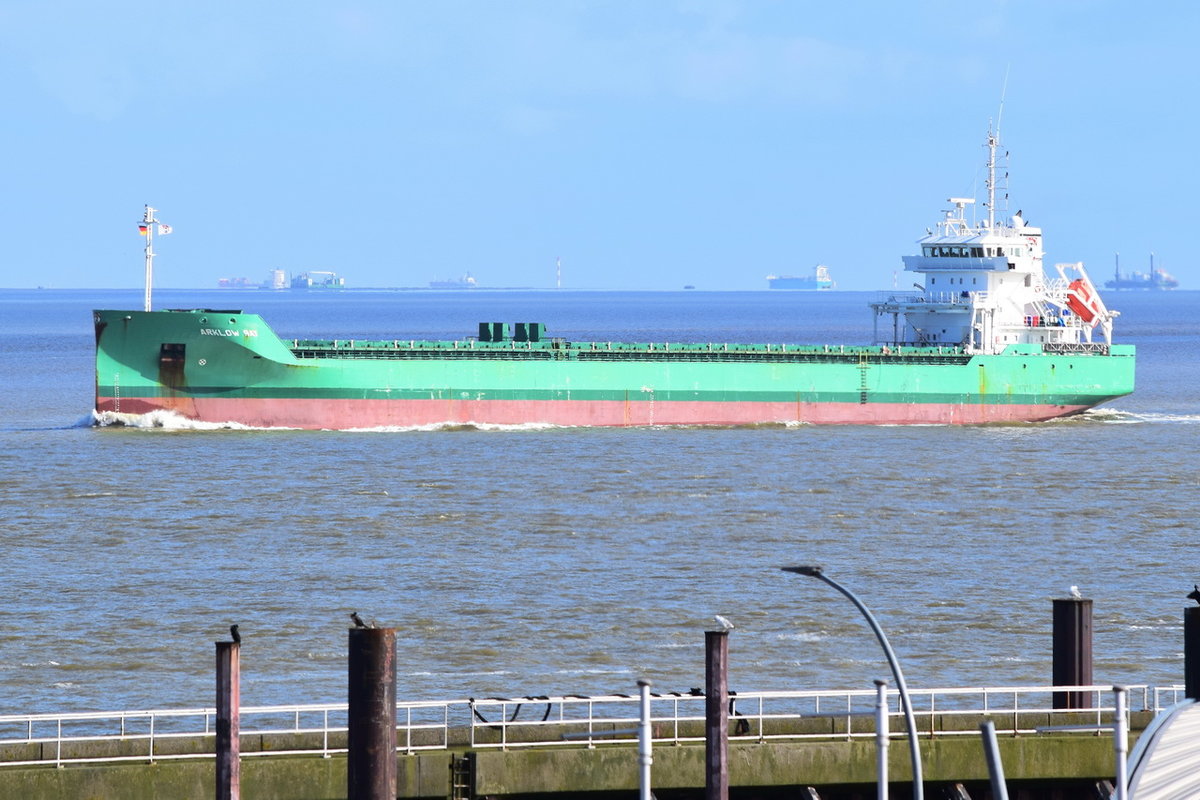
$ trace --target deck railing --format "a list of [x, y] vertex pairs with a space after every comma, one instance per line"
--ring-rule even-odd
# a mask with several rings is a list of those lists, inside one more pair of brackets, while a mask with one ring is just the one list
[[[402, 754], [428, 750], [558, 747], [571, 743], [592, 747], [634, 741], [640, 706], [637, 695], [606, 695], [469, 699], [397, 703], [397, 748]], [[16, 715], [0, 715], [0, 768], [32, 765], [115, 762], [147, 762], [214, 757], [216, 711], [212, 708]], [[1033, 734], [1067, 730], [1103, 732], [1112, 728], [1115, 711], [1113, 686], [1006, 687], [909, 690], [920, 737], [978, 735], [978, 720], [991, 719], [999, 735]], [[875, 690], [744, 692], [731, 695], [731, 741], [769, 741], [874, 737]], [[346, 751], [347, 704], [246, 706], [240, 709], [243, 758], [302, 754], [325, 757]], [[703, 742], [705, 699], [701, 693], [654, 693], [651, 698], [652, 731], [655, 743]], [[1126, 686], [1128, 710], [1157, 712], [1182, 699], [1183, 687]], [[888, 693], [891, 737], [905, 736], [903, 717], [895, 689]], [[1053, 709], [1053, 695], [1065, 692], [1088, 698], [1088, 709]]]

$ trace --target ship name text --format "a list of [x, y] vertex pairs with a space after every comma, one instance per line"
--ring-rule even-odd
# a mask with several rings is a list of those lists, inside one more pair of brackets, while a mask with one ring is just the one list
[[201, 328], [199, 331], [200, 335], [227, 337], [236, 337], [240, 335], [247, 337], [255, 337], [259, 334], [257, 330], [249, 329], [243, 329], [239, 331], [234, 329], [225, 329]]

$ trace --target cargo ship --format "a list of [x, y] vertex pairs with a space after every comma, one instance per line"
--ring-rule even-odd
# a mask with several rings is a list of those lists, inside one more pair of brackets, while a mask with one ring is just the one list
[[1154, 266], [1154, 253], [1150, 254], [1150, 268], [1148, 273], [1136, 271], [1129, 273], [1122, 273], [1117, 256], [1113, 279], [1105, 282], [1106, 288], [1117, 290], [1168, 290], [1178, 288], [1179, 284], [1178, 280], [1168, 272]]
[[790, 290], [804, 290], [811, 291], [832, 289], [834, 285], [829, 273], [828, 267], [824, 265], [818, 265], [815, 269], [813, 274], [808, 276], [768, 275], [766, 279], [770, 289]]
[[345, 279], [331, 271], [314, 271], [310, 270], [291, 278], [291, 289], [345, 289]]
[[872, 345], [763, 343], [579, 341], [549, 336], [543, 323], [481, 322], [477, 330], [456, 340], [318, 340], [281, 337], [257, 314], [215, 309], [150, 310], [149, 267], [145, 310], [95, 310], [97, 413], [139, 415], [162, 410], [193, 420], [263, 427], [343, 429], [461, 424], [548, 424], [570, 426], [632, 426], [786, 424], [975, 424], [1041, 421], [1076, 414], [1134, 391], [1134, 347], [1111, 342], [1116, 312], [1106, 307], [1082, 264], [1057, 264], [1055, 277], [1044, 275], [1042, 233], [1017, 213], [1001, 221], [994, 210], [997, 137], [988, 132], [987, 218], [977, 224], [965, 218], [973, 199], [951, 198], [952, 207], [920, 243], [920, 254], [904, 257], [904, 268], [924, 278], [916, 293], [891, 293], [870, 304], [876, 319]]
[[449, 289], [453, 290], [468, 289], [475, 289], [478, 285], [476, 279], [469, 272], [457, 279], [440, 279], [429, 282], [429, 288], [434, 289]]

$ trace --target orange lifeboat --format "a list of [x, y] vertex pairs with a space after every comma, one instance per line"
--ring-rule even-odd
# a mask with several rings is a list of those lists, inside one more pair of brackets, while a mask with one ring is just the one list
[[1066, 304], [1068, 308], [1085, 322], [1093, 322], [1100, 312], [1100, 306], [1097, 298], [1093, 296], [1089, 287], [1082, 279], [1076, 279], [1070, 283], [1066, 297]]

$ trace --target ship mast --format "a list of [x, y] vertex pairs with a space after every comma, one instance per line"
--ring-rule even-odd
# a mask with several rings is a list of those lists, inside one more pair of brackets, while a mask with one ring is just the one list
[[1008, 72], [1007, 67], [1006, 70], [994, 132], [989, 122], [989, 128], [987, 138], [987, 146], [989, 151], [988, 162], [988, 176], [987, 180], [988, 196], [988, 228], [994, 230], [995, 224], [996, 152], [999, 141], [1004, 102], [1007, 90]]
[[998, 144], [998, 131], [994, 133], [989, 127], [986, 145], [989, 151], [987, 166], [988, 173], [987, 182], [988, 199], [987, 203], [988, 211], [988, 228], [993, 231], [995, 227], [995, 199], [996, 177], [996, 152]]
[[155, 254], [153, 250], [153, 238], [156, 232], [163, 235], [171, 233], [171, 226], [162, 223], [154, 217], [156, 210], [146, 204], [144, 218], [139, 226], [139, 233], [146, 237], [145, 254], [145, 274], [144, 311], [152, 311], [153, 258]]
[[154, 216], [155, 210], [146, 204], [144, 218], [139, 228], [139, 232], [146, 237], [145, 252], [145, 273], [144, 310], [148, 312], [152, 310], [152, 281], [154, 252], [153, 247], [154, 226], [158, 223]]

